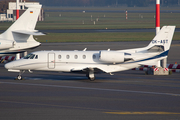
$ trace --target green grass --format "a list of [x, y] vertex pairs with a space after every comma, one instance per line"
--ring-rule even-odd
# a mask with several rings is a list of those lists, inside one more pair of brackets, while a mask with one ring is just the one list
[[[155, 35], [155, 33], [153, 32], [141, 32], [143, 33], [137, 32], [123, 32], [121, 33], [115, 32], [113, 33], [50, 33], [44, 36], [41, 36], [35, 37], [36, 40], [40, 42], [101, 42], [118, 41], [148, 41], [146, 40], [151, 41]], [[180, 36], [180, 34], [176, 33], [173, 40], [179, 40]]]
[[[45, 10], [62, 10], [60, 11], [65, 10], [69, 10], [74, 11], [72, 10], [85, 11], [89, 11], [87, 10], [92, 11], [102, 11], [100, 12], [109, 11], [113, 11], [111, 12], [116, 11], [123, 11], [127, 10], [130, 11], [128, 10], [135, 11], [141, 11], [148, 10], [152, 11], [155, 10], [155, 4], [154, 6], [144, 7], [132, 7], [120, 6], [116, 7], [112, 6], [104, 7], [64, 7], [60, 6], [54, 7], [50, 7], [46, 6], [42, 8]], [[161, 10], [169, 11], [178, 10], [180, 9], [179, 6], [174, 6], [164, 7], [166, 6], [162, 7], [161, 5]]]
[[[84, 13], [80, 12], [46, 12], [45, 15], [45, 21], [38, 22], [36, 26], [37, 31], [38, 30], [49, 29], [123, 29], [144, 28], [155, 28], [155, 13], [128, 13], [128, 20], [125, 19], [125, 13], [121, 13], [113, 12], [113, 11], [124, 10], [126, 10], [127, 8], [123, 7], [112, 8], [104, 7], [83, 7], [79, 8], [73, 7], [58, 7], [56, 8], [45, 8], [43, 9], [64, 10], [77, 10], [81, 11], [86, 10], [90, 10], [93, 12], [88, 12]], [[139, 41], [152, 40], [155, 35], [155, 32], [136, 32], [138, 33], [133, 32], [127, 33], [129, 32], [115, 33], [117, 32], [113, 33], [50, 33], [44, 36], [35, 36], [36, 39], [40, 42], [88, 42], [111, 41]], [[161, 27], [165, 25], [176, 25], [176, 28], [180, 28], [180, 13], [161, 13]], [[13, 22], [0, 22], [0, 30], [6, 30], [12, 23]], [[135, 8], [131, 7], [133, 8], [128, 8], [128, 11], [129, 10], [153, 10], [155, 9], [150, 7], [146, 8]], [[180, 40], [180, 35], [177, 31], [174, 36], [174, 40]], [[162, 7], [161, 10], [179, 10], [179, 8], [168, 8]], [[112, 11], [112, 12], [104, 12], [106, 11]], [[94, 12], [96, 11], [102, 11], [100, 12]], [[94, 26], [94, 20], [96, 24]], [[98, 18], [98, 21], [95, 20]], [[61, 18], [60, 16], [61, 13]], [[91, 17], [92, 14], [92, 19]]]
[[8, 29], [9, 25], [10, 27], [13, 22], [0, 22], [0, 30], [4, 30]]
[[[47, 13], [45, 14], [50, 16], [48, 18], [47, 16], [44, 22], [39, 22], [37, 26], [37, 29], [106, 29], [104, 28], [113, 29], [117, 29], [136, 28], [154, 28], [155, 24], [154, 14], [152, 13], [145, 14], [139, 13], [130, 13], [128, 17], [128, 20], [125, 20], [125, 14], [123, 13], [79, 13], [65, 12], [61, 12], [62, 17], [61, 15], [61, 17], [58, 16], [60, 13]], [[169, 16], [165, 13], [163, 13], [161, 19], [161, 26], [169, 24], [170, 25], [175, 25], [178, 27], [180, 27], [180, 14], [176, 13], [175, 13], [170, 16]], [[171, 20], [172, 16], [173, 17], [177, 15], [176, 19]], [[96, 20], [98, 17], [99, 21], [97, 22]], [[94, 22], [95, 20], [96, 24], [94, 26]], [[92, 16], [92, 22], [91, 19], [91, 14]], [[143, 18], [140, 17], [143, 16]], [[84, 25], [83, 23], [84, 20]], [[104, 16], [105, 14], [105, 18]]]
[[[155, 26], [155, 22], [154, 13], [129, 13], [128, 16], [128, 20], [125, 19], [125, 13], [121, 13], [95, 12], [89, 12], [85, 13], [79, 12], [46, 12], [45, 15], [45, 21], [41, 22], [43, 21], [37, 23], [36, 29], [107, 29], [120, 29], [139, 28], [154, 28]], [[180, 28], [180, 13], [161, 13], [161, 27], [165, 25], [176, 25], [176, 28]], [[0, 22], [0, 30], [6, 30], [12, 23], [13, 22]], [[99, 21], [95, 21], [98, 17]], [[94, 20], [96, 24], [94, 26]], [[92, 21], [91, 18], [91, 14], [92, 16]], [[61, 13], [61, 17], [59, 16]]]
[[[73, 12], [47, 12], [45, 15], [45, 21], [43, 22], [38, 22], [37, 27], [37, 29], [107, 29], [105, 28], [112, 29], [120, 29], [139, 28], [154, 28], [155, 26], [155, 22], [154, 13], [129, 13], [128, 16], [128, 20], [125, 19], [125, 13], [117, 13], [93, 12], [89, 13]], [[161, 13], [161, 26], [168, 25], [176, 25], [177, 28], [180, 28], [180, 13]], [[96, 21], [96, 20], [98, 17], [99, 21]], [[61, 14], [61, 17], [59, 17], [59, 14]], [[94, 26], [94, 20], [96, 23]], [[91, 14], [92, 16], [92, 21], [91, 18]]]

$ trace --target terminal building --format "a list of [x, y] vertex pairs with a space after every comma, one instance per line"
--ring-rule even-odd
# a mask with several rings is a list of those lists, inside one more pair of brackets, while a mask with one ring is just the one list
[[[9, 2], [7, 11], [6, 15], [4, 12], [4, 14], [0, 14], [0, 21], [16, 21], [16, 2]], [[41, 3], [37, 2], [25, 2], [25, 0], [24, 1], [20, 0], [18, 7], [19, 6], [18, 10], [19, 8], [19, 16], [21, 16], [27, 8], [26, 9], [25, 5], [32, 4], [38, 5]], [[42, 8], [38, 18], [38, 21], [44, 21], [43, 9]]]

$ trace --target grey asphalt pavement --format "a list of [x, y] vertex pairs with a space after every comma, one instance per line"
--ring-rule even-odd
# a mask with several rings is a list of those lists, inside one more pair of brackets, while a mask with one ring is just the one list
[[[23, 76], [25, 80], [18, 81], [13, 79], [19, 74], [15, 73], [9, 72], [4, 68], [4, 64], [0, 64], [0, 120], [7, 120], [54, 120], [58, 119], [67, 120], [112, 120], [116, 119], [129, 120], [180, 120], [180, 73], [174, 73], [168, 76], [158, 76], [146, 75], [141, 71], [134, 71], [130, 70], [116, 73], [112, 76], [108, 74], [100, 74], [96, 75], [96, 81], [89, 81], [84, 75], [78, 74], [34, 71], [33, 73], [24, 72]], [[82, 50], [85, 48], [89, 48], [86, 50], [96, 50], [107, 49], [109, 48], [114, 50], [121, 49], [143, 47], [150, 43], [146, 41], [147, 42], [106, 42], [84, 43], [44, 43], [39, 47], [28, 52], [40, 50]], [[168, 63], [180, 62], [179, 50], [180, 46], [180, 41], [173, 41], [169, 54]]]

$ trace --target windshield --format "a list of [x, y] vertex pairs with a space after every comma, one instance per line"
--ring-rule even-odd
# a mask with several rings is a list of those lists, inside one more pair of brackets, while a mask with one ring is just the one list
[[[29, 54], [25, 56], [24, 59], [34, 59], [35, 55], [35, 54]], [[36, 54], [36, 59], [37, 59], [37, 55]]]

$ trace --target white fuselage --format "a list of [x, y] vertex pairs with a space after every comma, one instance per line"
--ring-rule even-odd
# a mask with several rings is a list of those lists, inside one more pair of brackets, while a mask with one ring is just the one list
[[[133, 62], [135, 61], [144, 59], [155, 55], [155, 53], [131, 53], [133, 54], [128, 53], [128, 55], [124, 55], [123, 60], [126, 58], [131, 58], [131, 60], [127, 61], [113, 62], [115, 61], [106, 61], [99, 59], [103, 56], [99, 53], [103, 51], [37, 51], [39, 52], [34, 52], [31, 54], [35, 56], [34, 57], [26, 59], [27, 58], [23, 58], [19, 60], [11, 62], [5, 65], [6, 68], [10, 70], [32, 70], [51, 71], [59, 71], [68, 72], [79, 71], [83, 70], [87, 68], [97, 68], [104, 72], [108, 73], [122, 71], [134, 68], [140, 66], [139, 62]], [[124, 54], [124, 52], [118, 51], [111, 51], [111, 52], [119, 54]], [[152, 59], [147, 62], [152, 63]]]
[[144, 65], [154, 65], [158, 66], [159, 61], [165, 58], [167, 58], [171, 43], [175, 28], [175, 26], [164, 26], [161, 30], [154, 38], [150, 43], [148, 46], [141, 48], [129, 49], [125, 50], [111, 51], [110, 49], [106, 50], [94, 51], [86, 51], [86, 48], [82, 51], [40, 51], [34, 52], [30, 54], [19, 60], [15, 61], [5, 64], [5, 68], [9, 70], [9, 71], [20, 72], [19, 77], [18, 75], [17, 79], [21, 80], [21, 72], [22, 72], [26, 70], [32, 71], [30, 70], [52, 71], [75, 72], [85, 73], [87, 77], [91, 80], [95, 79], [94, 73], [105, 72], [105, 73], [109, 73], [127, 70]]
[[37, 47], [41, 45], [42, 44], [36, 41], [30, 41], [22, 43], [17, 43], [13, 41], [11, 41], [11, 46], [10, 44], [5, 46], [8, 46], [6, 47], [1, 47], [1, 45], [4, 46], [3, 42], [4, 43], [6, 43], [8, 42], [0, 39], [0, 56], [11, 55], [18, 53], [24, 52], [25, 51], [29, 49], [31, 49]]

